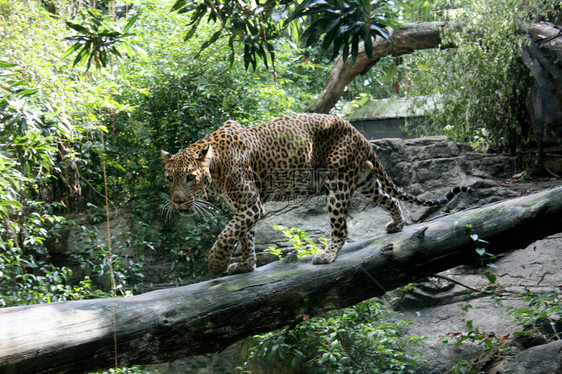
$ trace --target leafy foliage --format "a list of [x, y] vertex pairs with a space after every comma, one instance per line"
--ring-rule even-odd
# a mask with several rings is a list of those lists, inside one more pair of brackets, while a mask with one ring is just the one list
[[331, 50], [331, 59], [335, 59], [341, 52], [344, 60], [351, 54], [354, 59], [359, 51], [359, 43], [363, 41], [366, 55], [370, 58], [373, 52], [372, 38], [379, 36], [391, 41], [385, 27], [390, 26], [395, 28], [399, 25], [395, 16], [398, 12], [398, 8], [392, 0], [378, 0], [370, 1], [360, 0], [343, 2], [335, 0], [307, 0], [298, 6], [289, 18], [289, 20], [305, 17], [310, 17], [310, 25], [301, 36], [306, 40], [307, 47], [322, 41], [321, 46], [322, 51]]
[[492, 2], [480, 0], [468, 1], [462, 9], [458, 9], [454, 16], [454, 21], [463, 25], [462, 29], [450, 29], [446, 33], [442, 44], [454, 44], [457, 48], [444, 51], [432, 50], [416, 53], [412, 65], [410, 85], [404, 93], [409, 95], [444, 94], [443, 110], [435, 112], [430, 121], [432, 127], [425, 129], [430, 133], [445, 133], [454, 139], [471, 143], [481, 148], [514, 153], [519, 152], [532, 136], [529, 131], [528, 117], [526, 104], [528, 71], [523, 65], [520, 54], [520, 46], [525, 43], [524, 37], [519, 31], [520, 25], [537, 20], [539, 14], [546, 14], [559, 5], [559, 1], [532, 1], [524, 5], [514, 0], [500, 0]]
[[[190, 15], [189, 29], [185, 36], [186, 41], [192, 38], [204, 18], [219, 25], [219, 29], [201, 45], [201, 51], [215, 43], [224, 33], [228, 38], [230, 53], [229, 61], [233, 64], [238, 43], [243, 46], [244, 64], [247, 69], [251, 65], [255, 71], [259, 57], [268, 68], [269, 63], [275, 67], [275, 41], [289, 33], [296, 42], [302, 36], [306, 41], [306, 45], [320, 44], [320, 49], [324, 52], [331, 51], [332, 60], [342, 51], [345, 60], [349, 54], [351, 45], [351, 55], [356, 58], [360, 41], [364, 41], [367, 54], [372, 55], [371, 37], [379, 35], [388, 39], [388, 33], [383, 29], [387, 26], [398, 26], [396, 14], [398, 9], [393, 0], [380, 0], [370, 1], [358, 0], [342, 2], [334, 0], [307, 0], [301, 3], [287, 0], [269, 0], [264, 2], [216, 0], [212, 1], [190, 0], [177, 0], [171, 10]], [[301, 24], [305, 27], [304, 33]]]
[[65, 41], [75, 42], [64, 54], [63, 58], [72, 54], [78, 52], [73, 62], [73, 66], [79, 65], [82, 61], [86, 61], [87, 70], [89, 70], [93, 61], [97, 70], [103, 67], [107, 67], [112, 55], [122, 60], [123, 56], [118, 47], [119, 43], [128, 55], [133, 55], [133, 48], [144, 53], [144, 51], [136, 46], [128, 43], [123, 39], [132, 35], [128, 32], [138, 18], [138, 14], [131, 17], [122, 29], [115, 27], [115, 23], [108, 22], [108, 16], [100, 10], [88, 8], [81, 15], [82, 20], [78, 23], [76, 22], [66, 21], [66, 25], [78, 33], [77, 35], [65, 38]]
[[284, 0], [269, 0], [261, 4], [253, 2], [218, 0], [212, 1], [199, 1], [177, 0], [171, 9], [180, 13], [190, 13], [189, 30], [183, 39], [188, 40], [192, 38], [204, 17], [208, 15], [208, 21], [219, 23], [219, 30], [215, 31], [210, 38], [202, 44], [201, 51], [214, 44], [224, 32], [228, 37], [228, 43], [231, 49], [229, 60], [232, 65], [235, 59], [235, 52], [234, 45], [241, 42], [244, 47], [244, 62], [246, 69], [251, 65], [255, 69], [257, 65], [257, 57], [261, 58], [267, 67], [269, 60], [274, 66], [275, 56], [272, 41], [279, 37], [279, 33], [284, 24], [282, 20], [283, 12], [277, 10], [277, 6], [286, 6], [291, 2]]
[[43, 192], [52, 181], [53, 177], [59, 173], [58, 145], [69, 140], [73, 134], [67, 117], [54, 111], [52, 102], [37, 100], [40, 88], [30, 86], [18, 64], [1, 61], [0, 66], [0, 123], [0, 139], [0, 217], [3, 223], [0, 228], [0, 306], [69, 300], [104, 295], [101, 291], [94, 289], [90, 278], [85, 277], [78, 282], [71, 282], [73, 272], [69, 267], [53, 265], [48, 247], [56, 244], [60, 238], [67, 220], [52, 213], [60, 204], [46, 200]]
[[562, 339], [562, 297], [561, 293], [555, 290], [543, 292], [537, 294], [527, 291], [521, 296], [528, 306], [511, 310], [510, 313], [518, 324], [522, 327], [521, 331], [516, 333], [517, 336], [539, 336], [547, 342]]
[[[297, 257], [305, 257], [319, 252], [327, 246], [328, 239], [324, 238], [320, 238], [320, 244], [315, 243], [305, 231], [293, 227], [289, 228], [282, 226], [274, 226], [273, 228], [283, 233], [296, 253]], [[284, 257], [282, 250], [274, 247], [270, 247], [265, 250], [276, 255], [281, 259]]]
[[[282, 48], [286, 61], [278, 64], [284, 89], [273, 87], [264, 73], [248, 73], [239, 67], [232, 69], [222, 56], [228, 55], [229, 45], [221, 40], [200, 53], [198, 44], [214, 32], [212, 28], [201, 28], [193, 37], [193, 43], [183, 43], [183, 16], [169, 12], [172, 2], [145, 1], [135, 6], [138, 15], [114, 22], [112, 15], [84, 6], [77, 16], [62, 2], [57, 4], [57, 18], [35, 3], [1, 3], [0, 11], [5, 20], [0, 46], [3, 53], [0, 59], [0, 241], [0, 297], [6, 306], [29, 303], [108, 295], [110, 276], [115, 278], [118, 294], [142, 291], [144, 257], [135, 254], [133, 248], [145, 248], [148, 253], [158, 251], [171, 258], [178, 283], [185, 283], [188, 276], [206, 277], [206, 252], [215, 241], [209, 230], [218, 232], [228, 216], [225, 211], [200, 223], [193, 222], [182, 225], [166, 220], [159, 205], [168, 198], [163, 181], [160, 149], [176, 151], [207, 134], [231, 117], [245, 124], [265, 121], [291, 109], [298, 102], [288, 92], [297, 78], [301, 87], [308, 83], [299, 72], [317, 69], [311, 62], [302, 63], [291, 48]], [[112, 236], [111, 252], [102, 233], [90, 226], [106, 219], [97, 207], [105, 204], [102, 160], [106, 163], [111, 208], [132, 209], [132, 226]], [[63, 256], [71, 265], [61, 263], [60, 253], [69, 234], [79, 239], [71, 258]], [[68, 27], [77, 32], [72, 48], [61, 42], [68, 34]], [[138, 59], [129, 51], [134, 49], [147, 51], [144, 59]], [[117, 70], [111, 63], [111, 58], [130, 56], [121, 60]], [[72, 68], [64, 57], [76, 53]], [[131, 33], [133, 22], [139, 33]], [[100, 70], [96, 73], [91, 72], [91, 65]], [[109, 274], [109, 265], [113, 267], [113, 275]], [[72, 219], [63, 217], [72, 212]]]
[[305, 318], [300, 324], [265, 334], [256, 336], [257, 344], [250, 348], [245, 366], [241, 368], [243, 372], [251, 373], [252, 364], [258, 363], [273, 371], [288, 364], [293, 368], [305, 368], [321, 373], [416, 373], [415, 368], [424, 362], [418, 349], [423, 339], [416, 337], [402, 337], [401, 332], [408, 322], [386, 322], [388, 312], [373, 298], [350, 308], [332, 312], [323, 317]]
[[107, 371], [90, 373], [91, 374], [154, 374], [158, 373], [158, 371], [145, 369], [141, 366], [133, 366], [129, 368], [123, 368], [111, 369]]

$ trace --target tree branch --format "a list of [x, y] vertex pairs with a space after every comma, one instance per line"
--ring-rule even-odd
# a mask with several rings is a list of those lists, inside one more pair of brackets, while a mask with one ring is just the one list
[[341, 54], [335, 61], [334, 66], [329, 76], [326, 87], [320, 96], [310, 105], [305, 110], [309, 112], [326, 113], [335, 105], [342, 95], [346, 87], [356, 76], [364, 74], [382, 58], [388, 56], [398, 56], [411, 53], [416, 50], [441, 47], [446, 48], [453, 46], [442, 46], [441, 36], [443, 29], [447, 26], [446, 22], [435, 21], [437, 22], [421, 22], [405, 23], [400, 30], [390, 30], [390, 35], [392, 43], [381, 37], [377, 37], [373, 42], [373, 51], [372, 58], [369, 59], [365, 51], [363, 43], [359, 45], [359, 53], [354, 62], [350, 57], [344, 62]]
[[[454, 48], [454, 45], [443, 45], [441, 37], [444, 29], [448, 27], [461, 28], [461, 25], [438, 21], [433, 22], [421, 22], [405, 23], [400, 30], [391, 30], [390, 34], [393, 44], [378, 36], [373, 43], [373, 54], [371, 60], [367, 57], [363, 45], [360, 43], [359, 54], [355, 61], [350, 58], [344, 62], [341, 54], [335, 61], [325, 89], [315, 101], [306, 108], [306, 112], [328, 113], [335, 105], [343, 94], [346, 87], [354, 78], [367, 72], [382, 58], [388, 56], [398, 56], [411, 53], [416, 50], [435, 48]], [[558, 59], [562, 59], [562, 33], [559, 26], [544, 22], [540, 23], [526, 24], [521, 26], [521, 31], [540, 43], [540, 48], [557, 54]]]
[[112, 366], [114, 354], [113, 334], [115, 321], [119, 361], [121, 365], [161, 362], [220, 350], [242, 338], [297, 322], [331, 309], [347, 307], [413, 281], [458, 265], [477, 261], [474, 245], [464, 227], [471, 223], [473, 232], [489, 242], [489, 251], [496, 253], [522, 247], [538, 239], [559, 231], [562, 226], [562, 186], [547, 191], [443, 217], [433, 221], [407, 227], [400, 233], [383, 235], [371, 240], [347, 245], [334, 263], [323, 266], [312, 266], [309, 257], [290, 264], [279, 261], [257, 269], [253, 272], [226, 277], [178, 288], [161, 290], [126, 298], [74, 301], [0, 309], [0, 373], [80, 373]]

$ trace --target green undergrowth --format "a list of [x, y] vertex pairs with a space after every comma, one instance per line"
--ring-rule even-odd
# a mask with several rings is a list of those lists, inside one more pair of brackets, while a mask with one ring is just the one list
[[[467, 225], [466, 230], [475, 244], [475, 251], [479, 259], [479, 266], [481, 274], [487, 279], [488, 284], [481, 292], [487, 293], [490, 298], [496, 302], [496, 308], [508, 314], [519, 328], [514, 333], [501, 336], [492, 333], [484, 326], [478, 324], [473, 320], [466, 320], [466, 331], [461, 333], [454, 339], [446, 338], [442, 340], [444, 344], [453, 344], [459, 348], [463, 342], [471, 342], [483, 346], [483, 351], [471, 361], [461, 360], [451, 369], [451, 373], [476, 374], [484, 372], [496, 363], [516, 354], [529, 347], [556, 341], [562, 339], [562, 293], [558, 290], [554, 289], [541, 292], [532, 292], [528, 290], [512, 293], [511, 298], [520, 299], [522, 307], [508, 308], [502, 303], [502, 295], [506, 292], [505, 288], [498, 280], [495, 274], [497, 267], [494, 262], [498, 259], [487, 248], [489, 243], [481, 239], [473, 230], [471, 225]], [[473, 297], [475, 292], [471, 291], [467, 296], [467, 300], [461, 309], [465, 314], [473, 307], [469, 300]]]
[[[420, 348], [424, 339], [420, 337], [410, 337], [403, 334], [408, 321], [393, 322], [388, 319], [390, 315], [396, 313], [388, 310], [378, 299], [372, 299], [348, 308], [330, 312], [318, 317], [303, 316], [303, 322], [279, 330], [255, 336], [253, 340], [254, 344], [248, 349], [244, 365], [238, 368], [242, 373], [250, 373], [257, 368], [274, 372], [284, 369], [296, 372], [303, 370], [320, 373], [416, 373], [415, 369], [424, 363]], [[299, 258], [317, 253], [325, 247], [327, 240], [321, 238], [321, 244], [315, 243], [305, 231], [276, 225], [275, 229], [281, 231], [288, 240]], [[282, 251], [271, 247], [269, 251], [282, 257]]]

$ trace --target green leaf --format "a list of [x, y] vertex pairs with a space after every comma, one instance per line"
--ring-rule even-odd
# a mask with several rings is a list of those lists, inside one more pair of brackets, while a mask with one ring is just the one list
[[373, 51], [373, 47], [371, 37], [372, 37], [371, 34], [368, 29], [365, 29], [364, 32], [363, 36], [365, 52], [369, 58], [369, 59], [372, 58]]
[[229, 42], [228, 42], [230, 50], [229, 57], [229, 63], [231, 67], [234, 63], [235, 59], [234, 42], [234, 36], [232, 36], [229, 38]]
[[140, 14], [138, 13], [137, 13], [129, 19], [129, 20], [125, 26], [122, 31], [122, 34], [126, 34], [128, 31], [134, 24], [137, 20]]
[[36, 88], [32, 88], [30, 89], [26, 89], [22, 91], [17, 92], [17, 96], [22, 97], [27, 97], [32, 95], [38, 91], [40, 89]]
[[349, 55], [349, 44], [350, 44], [346, 39], [343, 44], [342, 56], [344, 56], [344, 61]]
[[[122, 59], [122, 55], [118, 48], [114, 46], [109, 50], [119, 59]], [[125, 44], [124, 45], [125, 47]]]
[[133, 54], [133, 50], [131, 46], [127, 43], [122, 43], [122, 47], [127, 55], [130, 56], [134, 55]]
[[98, 53], [100, 64], [104, 67], [106, 67], [108, 62], [109, 56], [107, 52], [108, 51], [102, 50]]
[[351, 54], [354, 60], [357, 56], [358, 54], [359, 40], [359, 36], [358, 34], [354, 34], [352, 40], [352, 45]]
[[63, 55], [61, 58], [62, 59], [66, 58], [67, 57], [72, 54], [83, 46], [84, 45], [80, 43], [76, 43], [68, 49]]
[[243, 56], [245, 68], [247, 70], [251, 62], [251, 58], [250, 45], [248, 44], [247, 43], [244, 47], [244, 52]]
[[11, 68], [16, 67], [19, 65], [17, 64], [11, 63], [5, 62], [7, 61], [0, 60], [0, 69], [7, 69]]
[[22, 208], [23, 205], [19, 202], [14, 200], [0, 200], [0, 206], [11, 206], [18, 209]]
[[202, 45], [199, 52], [200, 53], [203, 51], [216, 41], [222, 33], [222, 27], [221, 29], [214, 33], [209, 40], [205, 41]]
[[199, 25], [201, 18], [197, 18], [190, 30], [187, 32], [183, 39], [184, 42], [187, 41], [192, 38], [196, 31]]
[[486, 275], [485, 273], [486, 278], [488, 279], [490, 283], [496, 283], [497, 277], [496, 275], [487, 273]]
[[88, 34], [91, 32], [87, 28], [79, 24], [74, 23], [67, 21], [66, 20], [66, 25], [71, 28], [80, 33], [84, 34]]
[[372, 23], [370, 27], [371, 31], [375, 31], [375, 35], [379, 35], [385, 39], [390, 43], [392, 44], [393, 43], [391, 39], [389, 34], [387, 33], [385, 29], [373, 24]]
[[171, 11], [177, 11], [183, 8], [188, 2], [187, 0], [177, 0], [172, 7]]
[[[90, 47], [91, 43], [89, 42], [87, 43], [86, 43], [82, 49], [78, 54], [75, 59], [73, 63], [73, 67], [77, 65], [88, 55], [90, 51]], [[88, 62], [88, 66], [89, 68], [89, 64]]]

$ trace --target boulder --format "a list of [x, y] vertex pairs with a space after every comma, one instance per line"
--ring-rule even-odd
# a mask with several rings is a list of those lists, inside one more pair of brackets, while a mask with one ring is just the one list
[[514, 356], [509, 357], [499, 364], [490, 374], [557, 374], [562, 373], [562, 340], [558, 340], [553, 342], [532, 347]]
[[[407, 335], [423, 336], [427, 338], [424, 343], [423, 356], [430, 364], [419, 369], [420, 374], [440, 374], [448, 371], [461, 360], [472, 361], [485, 360], [478, 363], [485, 367], [492, 367], [497, 357], [486, 357], [486, 347], [482, 341], [474, 342], [467, 340], [457, 346], [456, 343], [460, 337], [468, 333], [467, 321], [472, 321], [473, 328], [485, 333], [494, 342], [502, 341], [506, 343], [505, 351], [513, 350], [517, 351], [532, 343], [515, 338], [515, 332], [524, 330], [525, 326], [519, 325], [510, 311], [527, 306], [521, 295], [526, 292], [537, 293], [554, 290], [562, 285], [562, 258], [559, 253], [562, 246], [562, 232], [538, 241], [523, 249], [519, 249], [507, 254], [495, 261], [496, 269], [485, 270], [497, 276], [496, 284], [502, 288], [496, 293], [485, 293], [486, 288], [490, 283], [478, 265], [457, 267], [431, 277], [426, 281], [415, 284], [416, 288], [405, 293], [398, 291], [391, 292], [388, 297], [396, 297], [401, 301], [391, 306], [397, 311], [401, 312], [395, 319], [412, 321], [405, 330]], [[520, 359], [528, 357], [524, 351], [517, 355]], [[515, 366], [509, 360], [501, 364], [511, 367]], [[531, 371], [513, 371], [513, 373], [531, 373]], [[533, 371], [547, 374], [551, 371]], [[509, 373], [503, 369], [496, 373]], [[558, 360], [562, 357], [558, 351]], [[552, 371], [554, 373], [562, 373], [562, 371]]]

